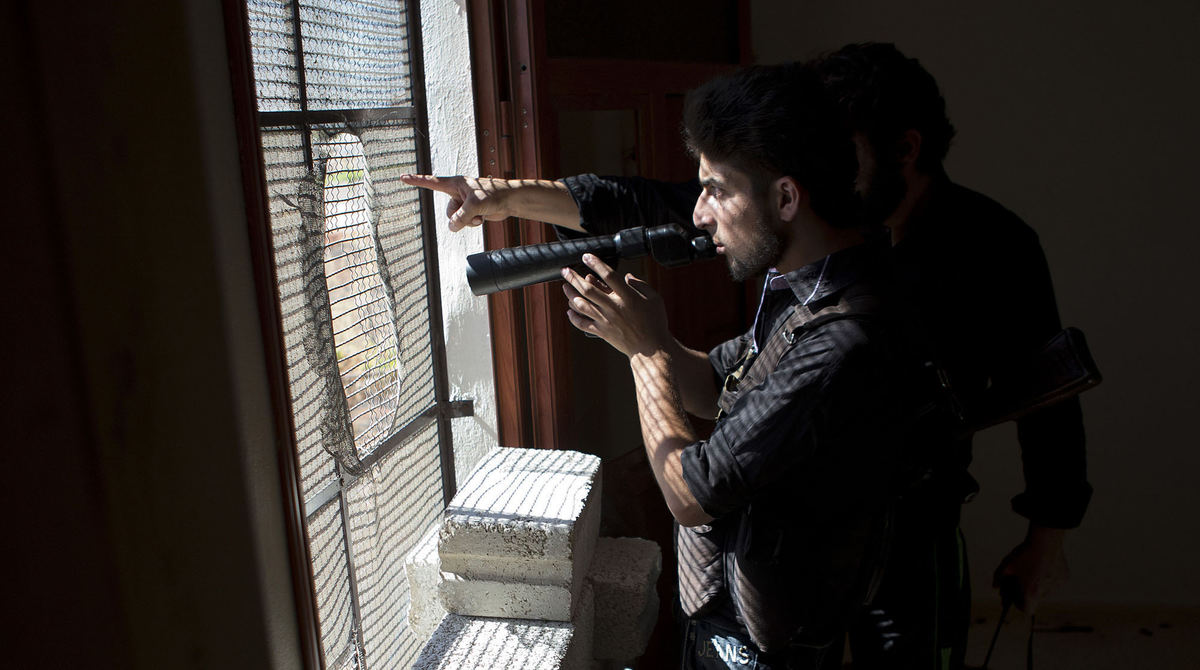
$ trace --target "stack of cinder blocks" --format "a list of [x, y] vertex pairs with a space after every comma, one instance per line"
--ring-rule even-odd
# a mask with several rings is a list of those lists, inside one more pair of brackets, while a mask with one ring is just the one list
[[588, 670], [596, 659], [630, 659], [643, 653], [656, 617], [658, 602], [654, 586], [661, 564], [660, 548], [650, 541], [632, 538], [598, 538], [600, 515], [600, 458], [576, 452], [498, 447], [480, 462], [447, 508], [440, 526], [431, 530], [409, 556], [406, 565], [411, 592], [409, 622], [420, 639], [428, 639], [414, 667], [419, 669]]

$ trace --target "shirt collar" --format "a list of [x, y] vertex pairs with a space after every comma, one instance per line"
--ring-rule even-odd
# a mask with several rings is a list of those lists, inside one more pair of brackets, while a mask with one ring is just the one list
[[839, 292], [856, 281], [879, 263], [884, 261], [884, 256], [887, 252], [887, 245], [876, 242], [869, 242], [842, 249], [822, 259], [782, 275], [768, 276], [768, 288], [775, 289], [783, 285], [790, 289], [801, 303], [812, 303], [819, 302]]

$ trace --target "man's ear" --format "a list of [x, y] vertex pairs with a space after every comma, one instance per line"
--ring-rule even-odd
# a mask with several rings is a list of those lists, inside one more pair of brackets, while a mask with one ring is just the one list
[[788, 176], [778, 178], [774, 184], [774, 199], [778, 214], [781, 220], [790, 222], [796, 218], [803, 207], [807, 206], [808, 200], [808, 192], [793, 178]]
[[896, 144], [896, 157], [897, 161], [900, 165], [915, 164], [920, 156], [922, 145], [922, 136], [920, 132], [914, 129], [909, 129], [904, 132]]

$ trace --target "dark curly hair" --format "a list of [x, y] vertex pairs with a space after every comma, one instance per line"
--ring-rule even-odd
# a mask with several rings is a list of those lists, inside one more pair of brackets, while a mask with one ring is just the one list
[[814, 69], [799, 62], [779, 65], [752, 66], [709, 81], [689, 93], [685, 100], [683, 120], [685, 141], [690, 152], [698, 159], [701, 153], [709, 160], [727, 163], [749, 174], [757, 190], [762, 193], [771, 179], [784, 175], [792, 177], [808, 191], [814, 212], [832, 225], [846, 227], [858, 224], [854, 186], [857, 163], [849, 130], [841, 122], [839, 112]]
[[885, 159], [905, 131], [913, 128], [922, 135], [922, 146], [916, 167], [927, 172], [939, 171], [955, 135], [955, 130], [946, 113], [946, 105], [935, 79], [916, 59], [905, 56], [893, 43], [861, 43], [848, 45], [812, 60], [812, 65], [840, 107], [852, 131], [863, 133], [877, 154]]

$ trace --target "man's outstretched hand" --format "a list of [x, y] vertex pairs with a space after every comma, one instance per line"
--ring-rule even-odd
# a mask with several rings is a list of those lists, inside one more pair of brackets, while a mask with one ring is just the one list
[[1031, 525], [1026, 539], [1011, 551], [1001, 562], [994, 574], [993, 586], [1002, 590], [1002, 597], [1010, 598], [1019, 609], [1028, 614], [1034, 614], [1042, 598], [1070, 576], [1063, 547], [1064, 530]]
[[507, 208], [505, 201], [509, 188], [505, 180], [485, 178], [479, 179], [457, 176], [442, 177], [426, 175], [413, 175], [405, 174], [400, 177], [401, 181], [409, 185], [425, 188], [447, 194], [450, 198], [446, 213], [449, 218], [449, 227], [451, 231], [458, 231], [465, 227], [481, 225], [485, 221], [499, 221], [513, 215]]
[[444, 193], [450, 197], [446, 212], [449, 219], [449, 228], [453, 233], [469, 226], [478, 226], [487, 221], [501, 221], [512, 216], [546, 222], [582, 231], [578, 208], [563, 183], [548, 180], [479, 178], [456, 176], [441, 177], [437, 176], [404, 174], [399, 178], [403, 183]]

